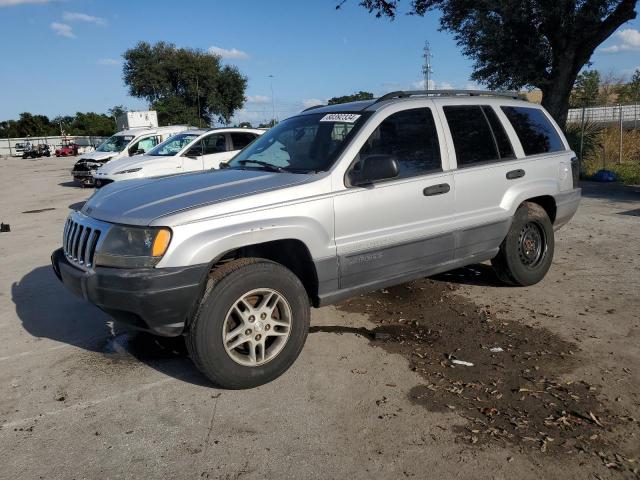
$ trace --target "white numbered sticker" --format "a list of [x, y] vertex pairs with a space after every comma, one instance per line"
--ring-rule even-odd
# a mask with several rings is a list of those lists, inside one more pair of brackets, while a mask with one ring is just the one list
[[353, 123], [357, 121], [361, 116], [360, 114], [338, 113], [331, 114], [327, 114], [319, 121], [324, 122], [340, 122]]

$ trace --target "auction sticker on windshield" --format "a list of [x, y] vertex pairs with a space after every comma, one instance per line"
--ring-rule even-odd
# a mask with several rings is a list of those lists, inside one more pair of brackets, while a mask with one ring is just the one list
[[359, 119], [361, 115], [359, 114], [338, 113], [326, 114], [319, 122], [338, 122], [355, 123]]

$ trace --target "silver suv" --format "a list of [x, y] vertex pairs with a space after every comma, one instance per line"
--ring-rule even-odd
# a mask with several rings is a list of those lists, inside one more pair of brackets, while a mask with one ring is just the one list
[[228, 388], [251, 388], [276, 378], [288, 369], [303, 348], [309, 326], [310, 306], [319, 307], [364, 292], [490, 259], [498, 276], [509, 285], [532, 285], [541, 280], [550, 267], [554, 251], [554, 231], [572, 218], [580, 201], [577, 163], [560, 129], [544, 109], [513, 94], [459, 91], [394, 92], [374, 100], [309, 109], [278, 124], [240, 152], [220, 170], [164, 178], [116, 182], [96, 192], [79, 211], [71, 213], [64, 228], [63, 247], [52, 254], [53, 269], [64, 284], [120, 321], [161, 336], [184, 335], [193, 362], [217, 385]]

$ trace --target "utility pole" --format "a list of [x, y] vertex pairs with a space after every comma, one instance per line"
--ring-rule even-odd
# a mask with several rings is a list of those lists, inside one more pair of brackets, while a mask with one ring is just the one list
[[425, 84], [425, 89], [428, 90], [430, 89], [430, 84], [431, 76], [433, 72], [431, 61], [432, 55], [430, 49], [430, 45], [428, 41], [426, 41], [423, 50], [423, 55], [424, 63], [422, 67], [422, 73], [424, 78]]
[[275, 124], [276, 120], [276, 119], [275, 99], [274, 94], [273, 83], [274, 75], [269, 75], [270, 81], [271, 94], [272, 102], [272, 122], [270, 122]]

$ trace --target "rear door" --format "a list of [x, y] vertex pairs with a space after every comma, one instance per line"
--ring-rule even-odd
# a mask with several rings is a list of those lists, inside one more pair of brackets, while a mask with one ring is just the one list
[[453, 253], [453, 240], [447, 224], [454, 207], [454, 188], [451, 174], [443, 167], [440, 128], [433, 115], [433, 109], [426, 106], [397, 111], [382, 119], [357, 154], [349, 170], [358, 169], [359, 162], [371, 155], [392, 155], [397, 159], [400, 169], [398, 177], [365, 186], [348, 186], [345, 190], [337, 192], [334, 199], [336, 248], [339, 260], [341, 289], [363, 286], [409, 277], [436, 265], [450, 261]]
[[500, 206], [510, 183], [520, 182], [523, 175], [521, 169], [522, 159], [517, 158], [508, 136], [494, 108], [488, 105], [462, 105], [446, 105], [442, 107], [442, 112], [448, 126], [456, 162], [453, 175], [456, 187], [455, 208], [456, 241], [455, 252], [456, 259], [468, 258], [477, 255], [484, 255], [498, 247], [506, 234], [510, 225], [510, 214]]

